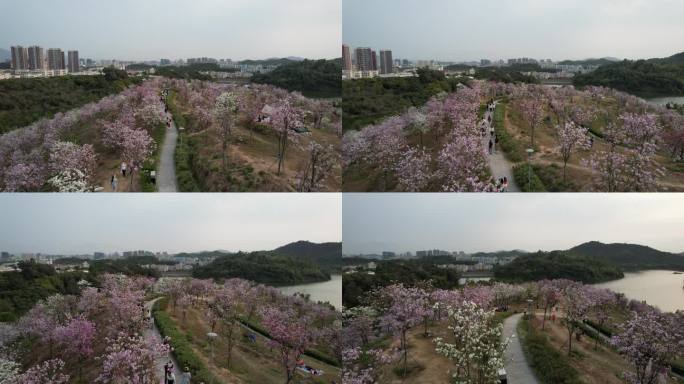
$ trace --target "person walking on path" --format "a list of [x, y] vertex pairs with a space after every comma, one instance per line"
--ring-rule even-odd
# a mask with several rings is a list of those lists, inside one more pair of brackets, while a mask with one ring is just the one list
[[115, 174], [113, 174], [111, 178], [111, 183], [112, 191], [115, 192], [117, 191], [118, 181], [118, 180]]
[[190, 384], [191, 376], [191, 374], [188, 367], [185, 367], [184, 371], [181, 375], [181, 377], [180, 384]]
[[493, 144], [493, 142], [491, 138], [490, 137], [489, 144], [489, 154], [492, 154]]
[[173, 371], [168, 371], [166, 375], [166, 380], [167, 384], [175, 384], [175, 375]]
[[121, 163], [121, 171], [122, 175], [125, 179], [126, 176], [126, 173], [127, 165], [125, 161]]

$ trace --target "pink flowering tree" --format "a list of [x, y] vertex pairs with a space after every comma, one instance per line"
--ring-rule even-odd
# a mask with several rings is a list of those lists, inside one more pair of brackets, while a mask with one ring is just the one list
[[[96, 334], [96, 328], [94, 323], [82, 317], [77, 317], [72, 319], [65, 325], [60, 326], [55, 329], [56, 341], [64, 347], [64, 352], [78, 357], [80, 362], [88, 359], [93, 353], [93, 345]], [[79, 376], [81, 375], [82, 365], [79, 365]]]
[[280, 105], [276, 107], [275, 111], [271, 117], [271, 123], [273, 128], [276, 132], [278, 137], [278, 154], [277, 152], [278, 163], [277, 174], [280, 175], [284, 165], [286, 151], [290, 141], [296, 141], [297, 136], [294, 130], [301, 122], [301, 118], [298, 110], [293, 106], [293, 102], [288, 98], [281, 101]]
[[391, 303], [381, 317], [381, 322], [399, 336], [402, 353], [403, 374], [406, 375], [408, 367], [408, 350], [407, 335], [409, 330], [420, 323], [423, 319], [425, 312], [426, 304], [425, 306], [426, 295], [424, 290], [417, 288], [408, 288], [400, 284], [383, 287], [379, 294]]
[[570, 355], [572, 351], [572, 338], [576, 331], [579, 323], [586, 319], [587, 316], [593, 305], [592, 299], [586, 288], [580, 283], [571, 283], [562, 290], [561, 295], [563, 302], [565, 313], [565, 326], [568, 332], [568, 355]]
[[299, 181], [297, 190], [301, 192], [313, 192], [321, 190], [324, 182], [330, 177], [338, 162], [338, 157], [333, 145], [321, 145], [312, 140], [309, 144], [306, 149], [308, 153], [308, 159], [303, 168], [298, 175]]
[[19, 375], [10, 383], [15, 384], [65, 384], [69, 383], [70, 376], [62, 373], [65, 364], [61, 359], [50, 359], [32, 367], [22, 374]]
[[107, 339], [107, 347], [104, 354], [98, 358], [102, 361], [102, 371], [95, 381], [98, 383], [120, 383], [143, 384], [156, 382], [157, 376], [155, 361], [168, 353], [168, 346], [155, 341], [147, 340], [141, 336], [130, 336], [122, 334], [113, 339]]
[[560, 292], [557, 286], [552, 282], [548, 280], [543, 280], [538, 283], [539, 287], [538, 291], [541, 299], [542, 305], [544, 308], [544, 312], [542, 324], [542, 330], [546, 329], [545, 328], [545, 322], [547, 317], [547, 313], [549, 309], [553, 308], [559, 302], [560, 296]]
[[311, 319], [306, 316], [300, 316], [292, 308], [285, 308], [281, 309], [273, 306], [266, 306], [261, 311], [262, 324], [271, 336], [269, 343], [273, 348], [276, 348], [280, 356], [281, 364], [285, 371], [286, 375], [286, 384], [290, 384], [293, 380], [298, 361], [305, 350], [315, 342], [316, 337], [314, 329], [312, 328]]
[[399, 186], [403, 191], [418, 192], [424, 190], [429, 184], [432, 178], [431, 165], [431, 155], [424, 149], [409, 148], [405, 153], [404, 157], [400, 158], [396, 164], [395, 169]]
[[572, 122], [567, 122], [561, 126], [556, 126], [556, 130], [558, 138], [559, 145], [558, 149], [563, 159], [564, 166], [563, 169], [563, 182], [566, 182], [566, 172], [567, 164], [570, 158], [575, 151], [589, 148], [590, 144], [588, 134], [588, 130]]
[[542, 99], [531, 94], [529, 97], [522, 101], [520, 105], [522, 114], [525, 119], [528, 123], [530, 127], [531, 141], [531, 145], [534, 146], [535, 132], [536, 128], [542, 123], [544, 116], [544, 103]]
[[669, 317], [654, 310], [650, 310], [642, 313], [633, 313], [632, 318], [622, 325], [618, 334], [611, 339], [611, 343], [631, 363], [634, 370], [630, 372], [625, 372], [625, 378], [629, 383], [638, 384], [656, 384], [662, 373], [668, 370], [670, 362], [684, 353], [684, 339], [682, 335], [682, 318], [677, 319], [677, 315]]

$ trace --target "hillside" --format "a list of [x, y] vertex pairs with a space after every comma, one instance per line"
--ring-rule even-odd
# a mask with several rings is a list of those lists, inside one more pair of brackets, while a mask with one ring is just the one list
[[277, 248], [272, 251], [275, 254], [297, 258], [304, 258], [322, 267], [333, 268], [339, 268], [342, 264], [342, 242], [313, 243], [308, 241], [297, 241]]
[[595, 283], [622, 278], [623, 274], [620, 268], [605, 261], [585, 256], [572, 256], [560, 251], [547, 252], [540, 252], [519, 257], [509, 264], [495, 267], [494, 272], [494, 278], [501, 280], [511, 282], [538, 281], [544, 279], [567, 279], [589, 283]]
[[193, 268], [193, 277], [200, 278], [212, 278], [216, 279], [241, 278], [264, 284], [277, 286], [302, 284], [330, 280], [330, 275], [322, 270], [319, 266], [307, 260], [289, 256], [279, 255], [272, 252], [260, 251], [259, 252], [228, 254], [217, 258], [207, 265]]
[[580, 87], [590, 85], [609, 87], [641, 96], [659, 96], [684, 95], [684, 52], [667, 58], [631, 61], [627, 60], [602, 66], [592, 73], [575, 76], [574, 85]]
[[573, 256], [593, 258], [612, 263], [626, 269], [657, 269], [659, 268], [684, 270], [684, 256], [657, 250], [646, 246], [622, 243], [606, 244], [596, 241], [592, 241], [577, 246], [567, 250], [568, 254]]
[[340, 78], [341, 68], [341, 59], [333, 60], [305, 60], [297, 62], [287, 61], [269, 73], [253, 75], [252, 81], [256, 83], [269, 84], [292, 91], [298, 91], [309, 97], [341, 97], [342, 91]]

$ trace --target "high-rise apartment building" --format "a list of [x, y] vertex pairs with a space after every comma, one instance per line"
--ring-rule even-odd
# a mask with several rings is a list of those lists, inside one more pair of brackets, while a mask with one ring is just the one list
[[29, 62], [28, 56], [28, 52], [27, 48], [20, 46], [11, 46], [11, 65], [12, 69], [17, 70], [24, 70], [29, 68], [28, 62]]
[[65, 57], [64, 53], [61, 49], [57, 48], [51, 48], [47, 50], [48, 62], [48, 70], [65, 70]]
[[28, 48], [28, 68], [32, 70], [40, 70], [45, 69], [45, 57], [43, 48], [38, 46], [32, 46]]
[[72, 50], [73, 51], [68, 51], [68, 71], [71, 73], [79, 72], [80, 70], [80, 66], [79, 55], [78, 51]]
[[393, 72], [393, 67], [392, 50], [380, 50], [380, 61], [379, 74], [389, 74]]
[[352, 59], [349, 46], [343, 43], [342, 48], [342, 69], [346, 71], [351, 71], [352, 69]]
[[355, 50], [356, 62], [356, 66], [358, 71], [369, 71], [373, 70], [373, 63], [371, 58], [372, 50], [367, 47], [357, 47]]
[[371, 51], [371, 70], [376, 71], [378, 70], [378, 64], [377, 55], [376, 51], [372, 50]]

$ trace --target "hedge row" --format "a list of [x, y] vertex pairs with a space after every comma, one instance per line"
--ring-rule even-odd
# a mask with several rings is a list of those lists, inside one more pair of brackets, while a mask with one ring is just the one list
[[576, 370], [570, 365], [568, 357], [554, 348], [548, 340], [546, 335], [533, 328], [526, 319], [522, 319], [518, 325], [518, 331], [526, 359], [540, 382], [546, 384], [578, 384], [582, 383]]
[[506, 103], [499, 103], [496, 107], [493, 116], [493, 123], [497, 139], [497, 143], [507, 156], [510, 161], [517, 163], [525, 160], [526, 154], [524, 149], [517, 140], [512, 137], [504, 127], [504, 120], [506, 108]]
[[177, 329], [174, 322], [168, 314], [160, 308], [166, 307], [166, 297], [156, 302], [153, 309], [153, 315], [157, 326], [160, 332], [163, 337], [170, 337], [170, 345], [173, 349], [172, 353], [177, 361], [181, 369], [188, 367], [192, 375], [191, 383], [219, 384], [222, 382], [212, 374], [193, 350], [186, 336]]
[[531, 170], [531, 185], [528, 181], [528, 162], [513, 166], [513, 175], [516, 183], [523, 192], [546, 192], [546, 188], [544, 184], [534, 171], [534, 169]]

